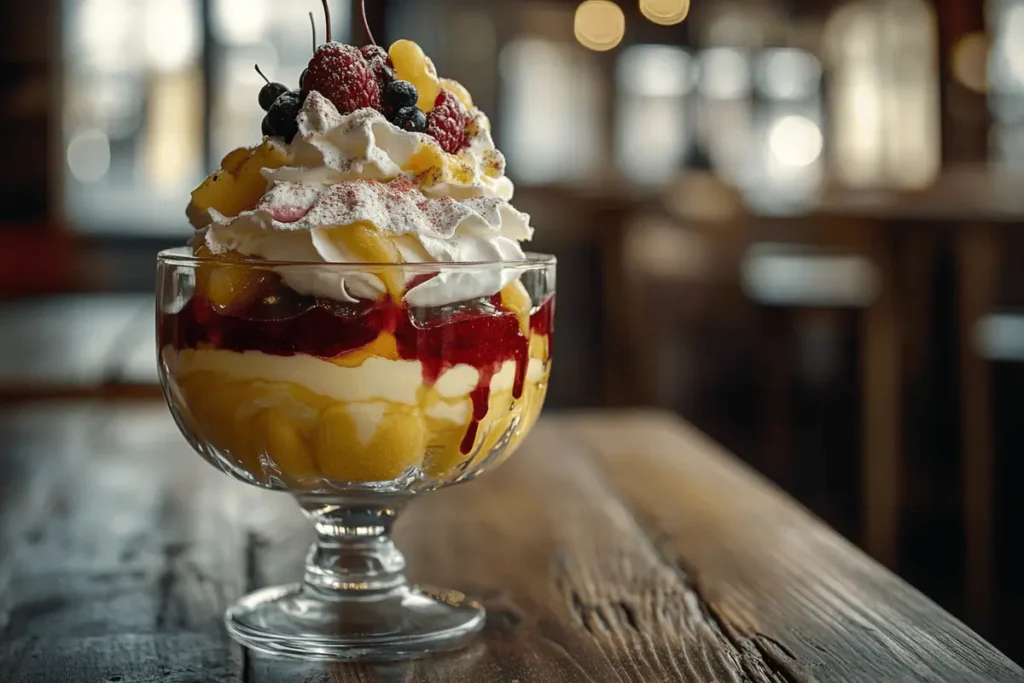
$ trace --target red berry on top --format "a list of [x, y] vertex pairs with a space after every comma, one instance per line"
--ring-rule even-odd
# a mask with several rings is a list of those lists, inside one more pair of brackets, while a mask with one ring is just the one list
[[381, 101], [380, 85], [372, 70], [360, 51], [354, 47], [331, 41], [320, 46], [310, 61], [302, 85], [305, 92], [316, 90], [333, 103], [341, 113], [346, 114], [362, 108], [380, 109]]
[[392, 82], [396, 80], [396, 76], [393, 63], [391, 58], [386, 50], [379, 46], [373, 45], [361, 47], [360, 50], [377, 79], [379, 87], [382, 91]]
[[442, 89], [435, 102], [434, 107], [427, 116], [427, 133], [435, 138], [446, 152], [453, 154], [457, 153], [468, 144], [466, 129], [469, 119], [469, 114], [457, 97], [450, 91]]
[[360, 48], [360, 51], [368, 62], [377, 59], [382, 59], [390, 66], [392, 65], [390, 57], [387, 51], [382, 47], [375, 45], [367, 45]]

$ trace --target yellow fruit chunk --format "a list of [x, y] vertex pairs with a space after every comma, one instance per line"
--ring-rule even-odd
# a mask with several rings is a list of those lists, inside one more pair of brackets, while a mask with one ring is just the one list
[[344, 354], [330, 361], [339, 366], [352, 368], [359, 367], [367, 360], [373, 357], [384, 358], [390, 360], [399, 360], [396, 338], [391, 333], [383, 332], [371, 343], [363, 347]]
[[532, 359], [537, 359], [544, 362], [548, 361], [550, 357], [550, 339], [547, 335], [531, 334], [529, 346], [529, 357]]
[[413, 41], [405, 40], [399, 40], [391, 46], [389, 53], [399, 79], [411, 82], [417, 89], [419, 94], [418, 107], [426, 113], [431, 111], [441, 90], [441, 84], [439, 80], [433, 63], [428, 59], [420, 46]]
[[468, 109], [474, 108], [473, 102], [470, 92], [460, 83], [452, 79], [441, 79], [441, 83], [442, 87], [452, 92], [462, 103]]
[[422, 416], [416, 408], [382, 403], [355, 403], [328, 408], [321, 416], [316, 431], [316, 458], [320, 468], [326, 476], [338, 482], [378, 482], [395, 480], [410, 468], [422, 464], [425, 450], [426, 430]]
[[261, 170], [279, 168], [289, 163], [289, 156], [285, 149], [274, 141], [266, 140], [260, 145], [250, 150], [241, 149], [233, 151], [224, 158], [221, 169], [213, 173], [193, 192], [188, 214], [195, 225], [201, 228], [204, 221], [208, 221], [207, 212], [212, 209], [226, 216], [238, 216], [241, 212], [254, 208], [267, 189], [268, 183]]
[[468, 419], [469, 414], [472, 409], [466, 400], [467, 406], [466, 410], [467, 422], [458, 424], [446, 420], [432, 419], [427, 420], [430, 430], [429, 443], [427, 449], [428, 457], [424, 463], [424, 470], [429, 476], [441, 479], [453, 474], [470, 456], [461, 452], [461, 446], [466, 435], [469, 424]]
[[227, 154], [221, 161], [221, 169], [230, 173], [236, 173], [253, 152], [252, 148], [241, 147]]
[[439, 181], [445, 170], [445, 153], [437, 144], [423, 144], [409, 160], [403, 170], [407, 171], [420, 178], [420, 182], [427, 186], [435, 184]]
[[330, 237], [340, 242], [362, 260], [368, 263], [397, 263], [399, 259], [399, 253], [392, 240], [381, 233], [380, 229], [371, 223], [361, 222], [346, 226], [342, 226], [325, 229], [330, 232]]
[[530, 325], [530, 315], [532, 308], [532, 301], [524, 285], [521, 282], [517, 281], [506, 286], [501, 292], [501, 298], [503, 306], [508, 310], [514, 313], [519, 319], [521, 329], [524, 335], [529, 335]]
[[474, 174], [473, 166], [457, 156], [446, 153], [436, 142], [430, 141], [421, 146], [402, 169], [416, 176], [416, 182], [426, 188], [445, 182], [468, 184], [472, 182]]
[[[229, 312], [236, 311], [257, 300], [270, 294], [278, 284], [278, 277], [271, 272], [248, 265], [206, 262], [199, 265], [196, 272], [196, 291], [205, 298], [220, 312]], [[245, 257], [237, 252], [228, 252], [218, 257], [223, 260], [242, 262]], [[206, 246], [202, 245], [195, 250], [196, 256], [207, 258], [214, 256]]]
[[[402, 258], [393, 239], [385, 235], [373, 223], [361, 222], [345, 226], [339, 226], [322, 229], [326, 237], [343, 245], [360, 260], [369, 264], [389, 264], [402, 262]], [[394, 269], [384, 269], [376, 273], [384, 283], [390, 295], [397, 301], [404, 292], [404, 278]]]
[[240, 467], [254, 475], [257, 480], [264, 480], [257, 449], [244, 436], [248, 431], [248, 422], [240, 417], [253, 398], [247, 384], [227, 381], [221, 376], [207, 372], [199, 372], [178, 381], [191, 411], [201, 429], [200, 436], [222, 454], [234, 460]]
[[530, 432], [536, 423], [541, 413], [546, 395], [548, 383], [544, 381], [528, 384], [524, 391], [524, 395], [520, 402], [522, 405], [521, 410], [522, 418], [502, 458], [502, 462], [512, 455], [518, 448], [524, 439]]
[[276, 465], [288, 483], [296, 485], [308, 484], [315, 485], [315, 480], [320, 474], [315, 461], [310, 454], [297, 429], [287, 415], [275, 408], [265, 408], [253, 420], [255, 435], [254, 439], [261, 449]]

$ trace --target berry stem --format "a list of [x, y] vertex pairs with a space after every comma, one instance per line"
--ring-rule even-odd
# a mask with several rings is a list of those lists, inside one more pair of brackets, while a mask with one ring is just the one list
[[377, 45], [370, 29], [366, 9], [366, 0], [361, 0], [361, 11], [364, 28], [371, 44], [375, 46]]
[[324, 10], [326, 22], [326, 42], [328, 43], [332, 42], [332, 26], [330, 9], [329, 0], [322, 0], [322, 3]]
[[262, 71], [258, 64], [256, 64], [255, 69], [260, 76], [264, 79], [267, 84], [271, 84], [269, 79]]
[[312, 36], [313, 52], [315, 53], [317, 48], [316, 35], [315, 19], [312, 11], [310, 11], [309, 14], [310, 25], [311, 25]]

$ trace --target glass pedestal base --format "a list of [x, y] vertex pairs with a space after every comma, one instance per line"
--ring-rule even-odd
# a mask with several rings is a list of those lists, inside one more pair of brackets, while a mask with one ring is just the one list
[[339, 595], [325, 596], [296, 584], [261, 589], [244, 597], [228, 609], [225, 615], [225, 623], [232, 637], [244, 646], [276, 656], [336, 660], [385, 661], [411, 658], [458, 647], [466, 642], [468, 637], [482, 629], [485, 619], [483, 607], [458, 593], [414, 588], [404, 584], [380, 595], [346, 597]]

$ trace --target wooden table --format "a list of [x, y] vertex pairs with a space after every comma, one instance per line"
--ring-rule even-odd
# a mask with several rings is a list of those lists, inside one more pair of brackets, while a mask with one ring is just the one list
[[225, 605], [253, 587], [297, 577], [310, 530], [287, 496], [259, 491], [228, 480], [191, 454], [158, 404], [77, 403], [8, 409], [0, 419], [0, 682], [284, 681], [619, 682], [694, 681], [1024, 681], [1024, 671], [938, 607], [858, 551], [707, 439], [671, 416], [647, 413], [586, 414], [547, 419], [508, 465], [478, 482], [427, 496], [413, 505], [399, 525], [398, 541], [408, 557], [413, 579], [461, 589], [483, 599], [489, 611], [487, 629], [474, 645], [460, 653], [406, 664], [354, 666], [275, 661], [244, 652], [229, 640], [220, 622]]

